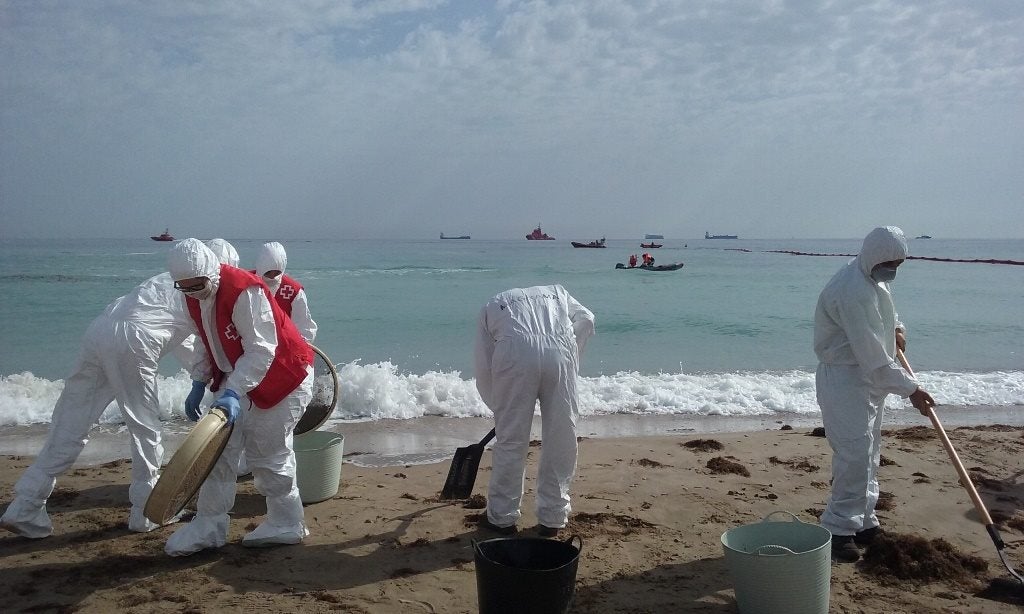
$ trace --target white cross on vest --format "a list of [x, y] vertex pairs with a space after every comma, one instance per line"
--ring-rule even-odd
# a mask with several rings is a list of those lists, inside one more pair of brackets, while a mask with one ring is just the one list
[[296, 293], [295, 288], [289, 284], [287, 285], [282, 285], [278, 293], [281, 297], [287, 300], [291, 300]]
[[230, 340], [236, 340], [240, 338], [235, 327], [233, 322], [226, 327], [225, 332], [225, 337]]

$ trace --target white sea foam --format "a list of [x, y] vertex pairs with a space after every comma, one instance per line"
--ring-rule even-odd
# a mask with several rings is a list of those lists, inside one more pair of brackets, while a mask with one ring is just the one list
[[[715, 373], [656, 373], [625, 372], [579, 379], [581, 414], [596, 414], [761, 416], [783, 413], [817, 415], [813, 373], [794, 370]], [[336, 420], [410, 419], [425, 416], [476, 417], [492, 415], [477, 395], [473, 379], [464, 379], [459, 371], [429, 371], [422, 374], [402, 373], [390, 362], [365, 364], [355, 361], [337, 367], [341, 386], [339, 403], [332, 417]], [[969, 406], [1005, 406], [1024, 405], [1024, 371], [1000, 371], [984, 373], [962, 373], [936, 371], [918, 373], [921, 383], [941, 404]], [[49, 422], [53, 408], [63, 388], [63, 380], [47, 380], [27, 372], [0, 377], [0, 427]], [[182, 406], [191, 386], [189, 376], [184, 371], [158, 380], [163, 419], [183, 419]], [[113, 403], [104, 413], [101, 422], [120, 423], [121, 413]], [[889, 404], [897, 408], [906, 401], [889, 396]], [[206, 403], [214, 397], [208, 393]]]

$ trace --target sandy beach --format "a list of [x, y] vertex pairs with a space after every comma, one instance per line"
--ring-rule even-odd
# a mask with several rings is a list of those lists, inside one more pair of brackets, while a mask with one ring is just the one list
[[[126, 531], [129, 462], [122, 460], [75, 468], [60, 480], [49, 506], [56, 532], [49, 539], [29, 540], [0, 531], [0, 609], [6, 612], [298, 612], [476, 612], [477, 596], [472, 541], [494, 537], [475, 528], [481, 510], [465, 503], [438, 500], [449, 463], [367, 468], [353, 463], [360, 453], [355, 449], [343, 469], [342, 486], [334, 498], [305, 507], [311, 534], [303, 545], [264, 550], [243, 549], [237, 542], [262, 516], [265, 505], [249, 480], [241, 479], [227, 547], [179, 559], [167, 558], [161, 549], [173, 526], [142, 535]], [[578, 535], [582, 541], [573, 612], [735, 612], [734, 591], [720, 541], [723, 532], [783, 509], [814, 523], [828, 496], [830, 457], [827, 441], [807, 427], [784, 424], [755, 432], [729, 433], [682, 432], [640, 437], [582, 438], [571, 522], [560, 538]], [[1019, 612], [1022, 604], [1012, 593], [983, 596], [990, 578], [1009, 578], [934, 432], [924, 426], [888, 429], [883, 449], [879, 514], [885, 529], [901, 538], [941, 539], [985, 569], [961, 568], [944, 580], [928, 581], [902, 578], [902, 570], [847, 564], [832, 564], [832, 612]], [[950, 427], [948, 432], [1006, 540], [1008, 557], [1017, 569], [1024, 568], [1024, 432], [1021, 426]], [[0, 456], [0, 502], [11, 500], [13, 483], [32, 459], [27, 456]], [[533, 482], [540, 446], [531, 447], [521, 535], [533, 536]], [[483, 456], [475, 493], [485, 494], [490, 469], [490, 452]]]

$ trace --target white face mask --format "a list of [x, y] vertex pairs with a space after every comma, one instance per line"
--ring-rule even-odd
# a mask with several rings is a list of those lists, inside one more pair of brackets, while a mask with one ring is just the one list
[[897, 274], [897, 267], [887, 267], [879, 265], [872, 270], [871, 277], [878, 282], [890, 282], [894, 280]]
[[276, 291], [280, 284], [282, 275], [274, 277], [268, 275], [264, 275], [263, 279], [268, 288]]
[[213, 287], [210, 280], [206, 280], [202, 289], [183, 293], [187, 296], [199, 300], [206, 300], [213, 294]]

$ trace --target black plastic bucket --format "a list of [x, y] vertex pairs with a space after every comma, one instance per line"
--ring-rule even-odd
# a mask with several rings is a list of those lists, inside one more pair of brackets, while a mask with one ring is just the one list
[[574, 592], [579, 557], [582, 547], [582, 539], [574, 535], [563, 541], [539, 538], [497, 538], [474, 542], [474, 553], [478, 593], [479, 613], [486, 614], [519, 613], [528, 612], [532, 614], [563, 614], [568, 611]]

